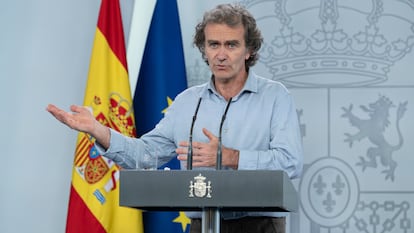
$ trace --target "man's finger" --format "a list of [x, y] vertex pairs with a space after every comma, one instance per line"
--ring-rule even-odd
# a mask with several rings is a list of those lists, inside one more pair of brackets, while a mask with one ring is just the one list
[[210, 141], [214, 140], [218, 140], [216, 136], [208, 130], [205, 128], [202, 129], [202, 130], [205, 135], [207, 136]]
[[188, 141], [181, 141], [180, 143], [179, 141], [179, 146], [184, 147], [188, 147], [189, 144]]
[[71, 105], [70, 110], [75, 113], [79, 113], [87, 111], [92, 112], [89, 110], [87, 110], [89, 109], [83, 106], [75, 105]]

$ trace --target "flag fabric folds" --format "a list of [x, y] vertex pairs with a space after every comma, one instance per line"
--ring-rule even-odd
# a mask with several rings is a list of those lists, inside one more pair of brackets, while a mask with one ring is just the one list
[[[177, 4], [175, 0], [157, 0], [150, 26], [147, 38], [134, 97], [134, 110], [136, 114], [136, 119], [137, 135], [140, 136], [153, 129], [162, 117], [166, 109], [177, 95], [187, 87], [186, 75], [183, 50], [178, 10]], [[182, 212], [145, 212], [143, 216], [145, 233], [176, 233], [189, 232], [190, 219]], [[178, 159], [174, 159], [162, 167], [167, 166], [172, 169], [180, 169]]]
[[[119, 168], [114, 162], [103, 157], [99, 154], [94, 145], [94, 139], [84, 133], [79, 133], [75, 153], [66, 229], [67, 233], [99, 233], [103, 232], [122, 233], [143, 233], [141, 212], [134, 209], [119, 206]], [[97, 120], [103, 124], [129, 136], [135, 137], [136, 133], [131, 94], [128, 77], [125, 44], [119, 0], [102, 0], [99, 15], [92, 52], [86, 89], [84, 99], [84, 105], [90, 108]]]
[[173, 99], [180, 92], [184, 90], [187, 86], [185, 67], [180, 25], [177, 5], [175, 0], [157, 0], [147, 38], [134, 97], [134, 108], [136, 112], [137, 126], [137, 135], [140, 136], [149, 131], [156, 125], [163, 116], [165, 108], [168, 107], [167, 103]]

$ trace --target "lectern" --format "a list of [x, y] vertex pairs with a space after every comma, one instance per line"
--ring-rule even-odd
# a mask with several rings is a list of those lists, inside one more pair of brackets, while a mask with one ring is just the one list
[[220, 229], [212, 229], [219, 219], [219, 211], [259, 211], [296, 212], [298, 209], [298, 203], [297, 194], [288, 176], [283, 171], [253, 170], [255, 171], [245, 170], [178, 170], [156, 171], [122, 170], [120, 174], [120, 205], [145, 210], [170, 211], [184, 211], [189, 210], [202, 212], [203, 233], [212, 232], [218, 233]]

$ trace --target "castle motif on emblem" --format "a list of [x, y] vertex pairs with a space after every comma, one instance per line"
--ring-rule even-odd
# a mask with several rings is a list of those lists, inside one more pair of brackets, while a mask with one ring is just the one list
[[207, 181], [206, 183], [206, 177], [205, 177], [200, 174], [197, 176], [193, 178], [195, 179], [190, 181], [189, 192], [189, 197], [197, 197], [202, 198], [204, 197], [211, 198], [212, 188], [211, 181]]

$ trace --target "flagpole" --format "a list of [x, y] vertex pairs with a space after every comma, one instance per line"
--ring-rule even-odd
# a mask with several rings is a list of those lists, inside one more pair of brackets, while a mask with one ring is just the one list
[[131, 91], [132, 95], [134, 95], [139, 72], [143, 54], [144, 52], [146, 40], [151, 22], [152, 16], [155, 8], [156, 0], [147, 0], [143, 1], [139, 0], [135, 0], [133, 5], [133, 9], [130, 29], [127, 48], [127, 58], [129, 78]]

